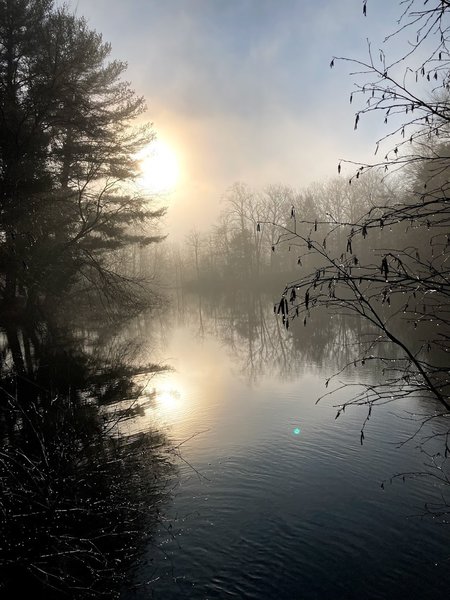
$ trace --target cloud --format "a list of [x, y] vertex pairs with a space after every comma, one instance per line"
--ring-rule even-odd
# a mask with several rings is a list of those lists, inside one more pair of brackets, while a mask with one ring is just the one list
[[[237, 179], [256, 186], [274, 182], [300, 187], [315, 180], [335, 175], [337, 160], [341, 157], [363, 159], [372, 152], [375, 139], [381, 132], [378, 121], [362, 119], [359, 131], [353, 132], [354, 108], [347, 103], [352, 86], [346, 65], [330, 70], [329, 63], [332, 55], [362, 55], [365, 51], [365, 38], [374, 22], [363, 17], [360, 4], [352, 0], [342, 0], [337, 4], [331, 0], [229, 0], [225, 1], [195, 0], [133, 0], [126, 2], [115, 0], [77, 0], [78, 12], [87, 16], [91, 25], [112, 42], [114, 56], [128, 60], [129, 66], [128, 77], [137, 91], [148, 99], [149, 115], [160, 135], [178, 148], [184, 173], [179, 190], [172, 201], [173, 228], [177, 219], [194, 218], [204, 220], [214, 215], [220, 196]], [[373, 8], [388, 18], [389, 4], [383, 0]]]

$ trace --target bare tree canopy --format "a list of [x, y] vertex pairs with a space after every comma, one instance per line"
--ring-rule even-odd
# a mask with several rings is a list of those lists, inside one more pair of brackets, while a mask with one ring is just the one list
[[[340, 211], [329, 190], [328, 207], [325, 211], [316, 203], [316, 217], [312, 219], [293, 208], [288, 222], [282, 224], [276, 250], [288, 245], [297, 251], [299, 275], [288, 284], [275, 308], [288, 329], [297, 318], [307, 328], [315, 311], [323, 308], [331, 318], [334, 314], [353, 316], [362, 320], [358, 359], [342, 366], [337, 379], [351, 367], [363, 370], [366, 363], [375, 361], [381, 365], [382, 380], [380, 384], [364, 383], [363, 376], [346, 402], [338, 406], [337, 417], [350, 405], [367, 406], [367, 417], [361, 428], [361, 444], [366, 425], [375, 406], [398, 400], [421, 400], [430, 408], [417, 417], [420, 422], [450, 414], [450, 264], [450, 177], [449, 129], [450, 117], [450, 56], [448, 51], [450, 2], [421, 2], [413, 0], [398, 3], [403, 11], [396, 30], [386, 37], [409, 41], [400, 57], [389, 59], [383, 48], [376, 54], [370, 43], [366, 60], [336, 57], [330, 62], [345, 61], [354, 66], [355, 89], [350, 98], [350, 102], [361, 102], [355, 117], [355, 127], [368, 112], [380, 112], [388, 125], [392, 118], [393, 127], [376, 145], [376, 151], [390, 141], [392, 145], [381, 160], [372, 164], [344, 161], [358, 167], [344, 184], [350, 191], [356, 186], [363, 190], [366, 177], [377, 174], [382, 192], [366, 201], [366, 210], [359, 214]], [[449, 432], [447, 428], [432, 437], [443, 441], [437, 456], [447, 457], [450, 451]], [[439, 464], [439, 477], [449, 482], [444, 464]], [[344, 164], [342, 160], [337, 168], [340, 174]], [[395, 178], [386, 176], [395, 171]], [[427, 404], [433, 398], [437, 403]]]

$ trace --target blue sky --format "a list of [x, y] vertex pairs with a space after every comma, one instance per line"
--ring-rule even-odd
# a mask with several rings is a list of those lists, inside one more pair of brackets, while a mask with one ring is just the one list
[[384, 36], [394, 29], [400, 7], [391, 0], [369, 0], [367, 19], [362, 15], [362, 0], [73, 0], [69, 6], [82, 16], [112, 44], [112, 56], [128, 61], [127, 77], [136, 91], [147, 99], [148, 115], [158, 135], [173, 147], [179, 156], [182, 174], [177, 191], [169, 200], [169, 226], [175, 235], [180, 235], [191, 226], [204, 224], [214, 218], [225, 190], [238, 180], [257, 187], [270, 183], [282, 183], [297, 188], [318, 180], [335, 176], [338, 158], [365, 159], [372, 155], [376, 138], [383, 133], [382, 122], [366, 120], [356, 133], [353, 128], [355, 106], [350, 107], [348, 99], [353, 86], [348, 65], [338, 63], [334, 69], [328, 68], [331, 56], [365, 57], [367, 37], [378, 47]]

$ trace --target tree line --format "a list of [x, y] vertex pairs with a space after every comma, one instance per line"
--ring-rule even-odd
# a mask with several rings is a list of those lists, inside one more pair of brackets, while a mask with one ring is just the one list
[[[223, 209], [216, 223], [208, 231], [191, 230], [185, 240], [186, 251], [178, 254], [178, 262], [182, 263], [183, 283], [194, 285], [253, 285], [272, 286], [280, 283], [288, 274], [294, 276], [298, 271], [298, 265], [309, 260], [299, 255], [295, 241], [291, 244], [283, 243], [283, 232], [281, 228], [289, 226], [295, 216], [300, 230], [306, 235], [312, 224], [315, 228], [331, 219], [349, 221], [359, 218], [372, 207], [393, 197], [398, 192], [380, 176], [374, 173], [350, 186], [342, 178], [335, 178], [328, 181], [314, 184], [300, 190], [281, 184], [272, 184], [258, 190], [245, 183], [239, 182], [230, 187], [223, 196]], [[329, 236], [330, 247], [338, 248], [340, 233], [336, 231]]]

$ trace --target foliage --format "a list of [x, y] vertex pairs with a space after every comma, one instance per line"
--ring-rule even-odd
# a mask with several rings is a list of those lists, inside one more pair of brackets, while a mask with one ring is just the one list
[[160, 217], [164, 211], [150, 206], [148, 199], [139, 194], [132, 185], [138, 166], [135, 154], [155, 136], [148, 125], [132, 128], [131, 124], [146, 110], [144, 100], [135, 94], [122, 78], [126, 65], [122, 62], [108, 59], [111, 49], [98, 33], [89, 29], [84, 19], [76, 17], [50, 0], [1, 0], [0, 5], [0, 262], [3, 301], [10, 304], [19, 298], [31, 305], [42, 296], [66, 292], [74, 285], [98, 291], [131, 285], [125, 275], [111, 266], [110, 254], [132, 243], [144, 245], [160, 240], [158, 234], [145, 232], [143, 225]]
[[51, 599], [64, 598], [118, 597], [131, 567], [152, 541], [153, 532], [162, 519], [162, 508], [170, 496], [168, 483], [174, 471], [173, 452], [167, 439], [157, 431], [138, 428], [140, 433], [130, 433], [125, 427], [143, 413], [143, 386], [138, 384], [138, 376], [146, 373], [147, 379], [162, 369], [155, 365], [132, 366], [131, 348], [103, 341], [99, 350], [72, 332], [56, 329], [47, 322], [17, 328], [11, 325], [5, 333], [6, 343], [1, 349], [3, 358], [0, 374], [0, 480], [2, 488], [0, 503], [0, 591], [4, 597], [20, 596]]

